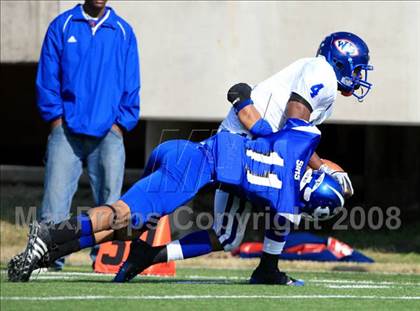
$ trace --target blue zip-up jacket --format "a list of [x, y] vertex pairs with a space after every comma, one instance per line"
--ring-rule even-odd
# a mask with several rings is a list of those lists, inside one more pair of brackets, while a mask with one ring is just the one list
[[59, 15], [50, 25], [44, 40], [36, 79], [37, 103], [42, 116], [45, 121], [51, 121], [60, 117], [64, 119], [71, 132], [98, 137], [105, 136], [115, 122], [126, 131], [133, 129], [138, 122], [140, 107], [140, 99], [139, 95], [140, 87], [139, 59], [135, 34], [129, 24], [117, 15], [109, 6], [104, 15], [92, 29], [83, 13], [81, 4]]

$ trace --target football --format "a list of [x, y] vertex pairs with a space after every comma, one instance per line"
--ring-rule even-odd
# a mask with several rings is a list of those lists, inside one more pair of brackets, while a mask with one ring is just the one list
[[330, 168], [336, 171], [343, 171], [344, 173], [344, 169], [337, 164], [329, 160], [325, 159], [322, 159], [320, 160]]

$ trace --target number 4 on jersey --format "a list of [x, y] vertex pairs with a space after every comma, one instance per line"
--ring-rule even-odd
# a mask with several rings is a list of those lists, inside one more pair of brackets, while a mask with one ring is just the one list
[[312, 97], [310, 98], [313, 98], [318, 95], [319, 91], [325, 86], [322, 84], [315, 84], [317, 85], [313, 85], [310, 90], [311, 90], [310, 96]]

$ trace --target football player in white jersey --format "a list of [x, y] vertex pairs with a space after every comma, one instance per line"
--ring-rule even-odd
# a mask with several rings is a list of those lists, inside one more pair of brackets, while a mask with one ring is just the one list
[[[355, 96], [359, 101], [363, 100], [373, 85], [366, 80], [368, 71], [374, 69], [369, 63], [369, 51], [365, 42], [354, 34], [347, 32], [336, 32], [326, 37], [320, 45], [316, 57], [299, 59], [267, 79], [259, 83], [253, 89], [243, 82], [235, 85], [228, 91], [228, 99], [233, 105], [227, 116], [222, 122], [219, 129], [243, 135], [254, 137], [263, 136], [281, 129], [285, 121], [290, 117], [303, 119], [319, 125], [331, 116], [338, 91], [344, 96]], [[245, 230], [245, 225], [241, 225], [241, 221], [231, 224], [237, 227], [236, 232], [232, 232], [231, 227], [225, 228], [219, 220], [223, 219], [222, 215], [227, 211], [238, 211], [241, 203], [241, 198], [232, 198], [233, 195], [218, 189], [215, 196], [215, 218], [214, 229], [225, 251], [235, 248], [242, 240]], [[346, 197], [352, 196], [354, 191], [347, 172], [335, 171], [323, 163], [318, 155], [314, 153], [309, 164], [312, 169], [323, 171], [336, 179], [342, 187]], [[277, 245], [266, 238], [264, 248], [267, 252], [272, 253], [268, 245]], [[225, 244], [225, 240], [231, 240], [234, 233], [233, 243]], [[250, 211], [248, 206], [245, 213]]]
[[[232, 104], [232, 108], [218, 129], [250, 137], [264, 136], [281, 129], [288, 118], [296, 118], [309, 121], [316, 125], [320, 124], [331, 116], [338, 91], [345, 96], [354, 96], [361, 102], [373, 85], [366, 80], [368, 71], [374, 69], [369, 63], [369, 51], [365, 42], [354, 34], [347, 32], [337, 32], [329, 35], [322, 42], [315, 57], [299, 59], [271, 77], [259, 83], [253, 88], [244, 83], [233, 85], [228, 92], [228, 99]], [[251, 212], [251, 205], [243, 199], [218, 188], [215, 195], [214, 206], [215, 213], [213, 229], [206, 233], [202, 231], [193, 233], [180, 240], [171, 243], [153, 260], [144, 255], [140, 255], [149, 264], [141, 263], [144, 268], [153, 263], [168, 260], [184, 259], [186, 255], [182, 253], [182, 247], [189, 247], [188, 258], [219, 250], [229, 251], [240, 245], [246, 229], [246, 215]], [[284, 278], [279, 277], [277, 265], [278, 257], [285, 243], [283, 234], [273, 234], [273, 230], [266, 230], [262, 258], [251, 279], [252, 283], [273, 284], [284, 284]], [[308, 165], [313, 169], [322, 171], [337, 179], [347, 197], [353, 195], [353, 188], [347, 173], [333, 170], [324, 164], [315, 152]], [[136, 251], [137, 256], [128, 256], [138, 262], [140, 251]], [[235, 215], [226, 222], [226, 214]], [[132, 250], [136, 247], [136, 243], [132, 243]], [[138, 247], [146, 246], [139, 242]]]

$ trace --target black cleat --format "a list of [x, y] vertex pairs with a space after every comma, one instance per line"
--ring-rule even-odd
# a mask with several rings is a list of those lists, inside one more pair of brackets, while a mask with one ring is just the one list
[[304, 286], [304, 281], [295, 279], [290, 277], [285, 273], [279, 270], [271, 271], [266, 271], [258, 267], [253, 271], [250, 280], [250, 284], [256, 284], [277, 285], [300, 286]]
[[142, 240], [138, 239], [131, 242], [129, 255], [127, 259], [120, 268], [113, 281], [119, 283], [127, 282], [131, 280], [140, 273], [152, 265], [153, 258], [150, 255], [151, 246]]
[[[8, 280], [12, 282], [17, 282], [21, 281], [20, 278], [21, 273], [20, 268], [22, 267], [24, 259], [24, 252], [14, 256], [9, 262], [7, 266], [7, 268]], [[49, 265], [49, 261], [48, 256], [44, 255], [41, 260], [36, 263], [33, 270], [35, 271], [35, 270], [43, 268], [47, 268]]]
[[20, 268], [23, 264], [24, 254], [24, 252], [21, 253], [13, 257], [9, 262], [7, 266], [7, 268], [8, 280], [12, 282], [16, 282], [20, 281], [20, 277], [21, 271], [20, 273]]
[[29, 238], [27, 246], [24, 252], [12, 258], [8, 265], [8, 277], [10, 281], [19, 282], [27, 282], [29, 279], [33, 270], [38, 269], [43, 262], [44, 256], [48, 258], [48, 246], [50, 243], [48, 230], [44, 224], [40, 224], [35, 221], [30, 226]]

